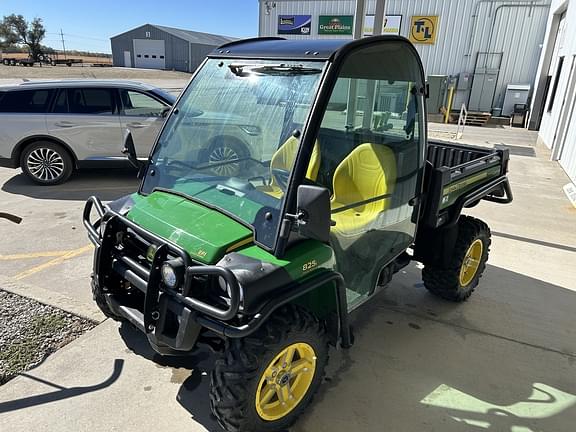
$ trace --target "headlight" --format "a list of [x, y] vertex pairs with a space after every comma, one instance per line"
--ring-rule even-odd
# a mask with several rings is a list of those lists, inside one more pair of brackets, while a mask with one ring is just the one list
[[[228, 299], [231, 297], [231, 290], [230, 286], [225, 280], [223, 277], [218, 277], [218, 282], [219, 286], [223, 292], [224, 291], [227, 295]], [[243, 300], [243, 292], [241, 286], [239, 296], [241, 303]]]
[[170, 288], [175, 288], [181, 283], [183, 275], [184, 270], [184, 266], [182, 261], [179, 257], [178, 259], [170, 260], [162, 264], [161, 269], [162, 280], [165, 285]]

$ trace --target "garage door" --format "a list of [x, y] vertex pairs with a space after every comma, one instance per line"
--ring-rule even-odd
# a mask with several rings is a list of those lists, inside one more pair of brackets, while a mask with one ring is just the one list
[[164, 40], [135, 39], [133, 40], [134, 48], [134, 64], [136, 68], [165, 69], [165, 44]]

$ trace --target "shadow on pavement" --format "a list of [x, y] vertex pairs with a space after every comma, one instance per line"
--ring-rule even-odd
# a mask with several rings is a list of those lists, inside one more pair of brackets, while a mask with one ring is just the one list
[[112, 200], [136, 191], [140, 182], [136, 177], [137, 171], [130, 168], [115, 168], [113, 169], [88, 169], [76, 171], [66, 183], [53, 186], [42, 186], [35, 184], [22, 174], [15, 175], [2, 185], [2, 190], [8, 193], [26, 196], [37, 199], [62, 200], [75, 200], [82, 201], [93, 195], [97, 195], [104, 201]]
[[[349, 351], [332, 350], [325, 381], [312, 405], [290, 431], [295, 432], [346, 432], [350, 431], [377, 432], [431, 431], [454, 432], [486, 431], [501, 432], [572, 431], [576, 419], [576, 342], [573, 313], [576, 308], [576, 292], [495, 266], [488, 266], [477, 292], [468, 302], [459, 305], [442, 301], [428, 294], [421, 282], [420, 269], [410, 265], [392, 282], [391, 287], [353, 315], [356, 343]], [[215, 357], [211, 352], [199, 350], [186, 357], [161, 357], [153, 352], [144, 336], [125, 324], [119, 331], [129, 348], [162, 367], [172, 368], [172, 382], [181, 383], [176, 399], [190, 414], [193, 420], [212, 432], [221, 431], [210, 412], [208, 395], [209, 377]]]
[[14, 411], [39, 405], [46, 404], [65, 399], [79, 396], [88, 393], [100, 390], [112, 385], [120, 376], [123, 368], [124, 360], [117, 358], [114, 362], [113, 370], [109, 378], [98, 384], [90, 386], [76, 387], [66, 388], [39, 378], [26, 374], [21, 374], [27, 377], [34, 380], [58, 389], [55, 391], [25, 398], [0, 403], [0, 413]]
[[171, 382], [181, 384], [177, 396], [177, 400], [190, 414], [193, 420], [199, 423], [210, 432], [223, 432], [210, 410], [209, 394], [210, 375], [217, 355], [206, 349], [199, 348], [189, 355], [181, 356], [162, 356], [156, 353], [149, 345], [146, 337], [129, 324], [123, 324], [119, 329], [120, 334], [129, 349], [136, 354], [154, 362], [160, 367], [172, 368], [172, 377]]

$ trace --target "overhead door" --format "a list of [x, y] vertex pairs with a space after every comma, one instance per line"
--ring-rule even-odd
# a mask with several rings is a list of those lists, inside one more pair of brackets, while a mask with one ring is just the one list
[[134, 65], [138, 68], [161, 69], [165, 69], [165, 40], [135, 39], [133, 40], [134, 48]]

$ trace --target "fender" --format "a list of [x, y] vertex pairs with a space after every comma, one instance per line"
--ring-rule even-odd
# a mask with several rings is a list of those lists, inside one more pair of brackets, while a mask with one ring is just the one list
[[73, 159], [74, 167], [78, 169], [78, 159], [75, 153], [69, 145], [60, 139], [54, 137], [49, 135], [39, 134], [25, 137], [17, 143], [14, 147], [11, 154], [11, 158], [13, 163], [16, 167], [20, 166], [20, 159], [22, 152], [26, 145], [30, 144], [34, 142], [43, 140], [52, 142], [63, 146], [68, 152]]

